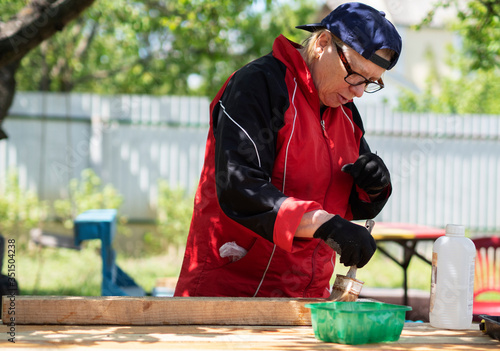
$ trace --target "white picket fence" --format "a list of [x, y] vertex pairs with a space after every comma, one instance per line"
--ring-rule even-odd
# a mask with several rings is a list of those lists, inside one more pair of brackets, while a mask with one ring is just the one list
[[[18, 169], [22, 186], [37, 192], [41, 199], [50, 200], [67, 197], [67, 186], [70, 179], [79, 177], [83, 169], [93, 168], [103, 182], [112, 184], [124, 196], [124, 205], [119, 211], [133, 220], [152, 220], [156, 215], [158, 180], [167, 180], [172, 187], [182, 187], [192, 194], [196, 187], [203, 162], [205, 143], [207, 135], [209, 102], [207, 98], [170, 96], [164, 97], [122, 95], [118, 96], [103, 96], [91, 94], [70, 94], [18, 92], [4, 127], [10, 138], [0, 142], [0, 177], [4, 177], [10, 166]], [[461, 223], [476, 232], [500, 232], [500, 116], [474, 115], [469, 116], [397, 113], [379, 107], [359, 106], [372, 150], [382, 156], [391, 171], [394, 190], [390, 202], [376, 220], [424, 224], [442, 227], [448, 223]]]

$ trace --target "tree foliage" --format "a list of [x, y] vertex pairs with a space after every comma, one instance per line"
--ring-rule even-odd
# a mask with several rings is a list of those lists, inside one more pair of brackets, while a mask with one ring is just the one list
[[[458, 13], [457, 21], [450, 27], [461, 37], [461, 48], [453, 49], [450, 55], [450, 65], [457, 73], [457, 77], [441, 77], [438, 72], [432, 72], [428, 79], [425, 91], [420, 94], [405, 91], [399, 98], [399, 110], [423, 112], [428, 111], [447, 113], [473, 113], [498, 114], [500, 110], [500, 97], [497, 93], [500, 89], [500, 2], [496, 0], [476, 0], [468, 1], [466, 7], [461, 8], [459, 0], [444, 0], [437, 3], [436, 7], [456, 6]], [[434, 9], [423, 22], [421, 26], [428, 24], [434, 15]]]
[[45, 40], [64, 29], [66, 25], [76, 18], [96, 0], [34, 0], [13, 2], [6, 0], [0, 0], [0, 6], [2, 6], [2, 13], [0, 23], [0, 140], [8, 137], [2, 128], [2, 123], [12, 103], [16, 88], [16, 81], [15, 76], [23, 57]]
[[[69, 228], [73, 228], [75, 218], [80, 214], [88, 210], [95, 209], [119, 209], [123, 202], [123, 197], [115, 188], [112, 184], [103, 184], [98, 175], [91, 169], [86, 169], [82, 171], [80, 179], [75, 178], [70, 181], [68, 187], [68, 198], [55, 200], [53, 204], [54, 212], [57, 219], [62, 222], [65, 227]], [[120, 216], [117, 222], [122, 223], [126, 222], [126, 218]]]
[[[301, 0], [288, 3], [282, 2], [243, 0], [221, 0], [216, 2], [207, 0], [126, 0], [98, 1], [65, 30], [44, 43], [23, 59], [17, 75], [18, 89], [52, 91], [82, 91], [106, 94], [124, 93], [151, 94], [213, 95], [231, 73], [247, 62], [270, 51], [275, 37], [282, 33], [293, 38], [294, 26], [310, 20], [317, 8]], [[16, 6], [12, 6], [11, 11], [16, 12]]]
[[427, 16], [417, 28], [427, 25], [431, 22], [438, 8], [454, 7], [457, 12], [457, 22], [451, 25], [451, 29], [456, 31], [462, 39], [462, 52], [467, 59], [466, 65], [462, 67], [473, 70], [480, 69], [490, 69], [493, 67], [500, 68], [500, 2], [497, 0], [467, 0], [465, 8], [463, 5], [464, 1], [458, 0], [442, 0], [435, 3], [434, 8], [429, 12]]

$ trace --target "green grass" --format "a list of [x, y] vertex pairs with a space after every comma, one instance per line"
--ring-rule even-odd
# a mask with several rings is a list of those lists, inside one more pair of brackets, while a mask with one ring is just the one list
[[[101, 274], [102, 265], [98, 240], [87, 243], [83, 249], [79, 251], [61, 248], [48, 248], [30, 247], [17, 251], [16, 258], [16, 277], [23, 295], [59, 295], [82, 296], [99, 296], [101, 292]], [[118, 254], [116, 261], [120, 267], [148, 292], [152, 291], [158, 278], [178, 276], [184, 251], [172, 249], [163, 255], [135, 258]], [[365, 282], [364, 287], [401, 288], [403, 279], [402, 269], [378, 251], [371, 260], [364, 268], [358, 270], [357, 278]], [[430, 291], [430, 266], [417, 258], [413, 258], [408, 271], [409, 288]], [[347, 273], [347, 268], [337, 262], [335, 273], [342, 274]], [[394, 248], [396, 255], [401, 254]]]
[[[403, 268], [401, 267], [379, 251], [376, 251], [376, 253], [365, 267], [357, 270], [357, 279], [364, 282], [364, 287], [377, 288], [402, 288], [403, 284]], [[431, 275], [431, 266], [427, 263], [414, 256], [411, 261], [407, 271], [408, 279], [408, 288], [430, 291]], [[394, 244], [383, 244], [395, 257], [401, 258], [402, 254], [401, 249]], [[334, 274], [345, 274], [348, 268], [337, 262]]]
[[16, 277], [22, 295], [52, 295], [89, 296], [100, 295], [101, 271], [101, 258], [96, 252], [95, 248], [88, 247], [79, 251], [61, 248], [57, 249], [51, 248], [32, 248], [22, 251], [18, 250], [16, 256]]
[[[22, 295], [58, 295], [81, 296], [101, 296], [102, 264], [99, 247], [92, 245], [88, 245], [79, 251], [61, 248], [33, 248], [17, 253], [16, 258], [16, 277]], [[136, 283], [149, 292], [153, 289], [157, 278], [178, 276], [183, 255], [177, 251], [173, 250], [164, 255], [139, 258], [129, 258], [118, 255], [116, 262], [124, 271], [134, 279]]]

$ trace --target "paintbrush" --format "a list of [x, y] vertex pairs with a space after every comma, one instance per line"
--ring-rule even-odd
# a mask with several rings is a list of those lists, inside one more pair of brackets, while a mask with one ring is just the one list
[[[350, 267], [346, 275], [337, 274], [333, 285], [331, 294], [328, 300], [335, 301], [356, 301], [358, 298], [364, 282], [357, 279], [356, 278], [357, 265], [356, 267], [355, 265]], [[375, 223], [374, 220], [367, 220], [365, 225], [370, 234]]]

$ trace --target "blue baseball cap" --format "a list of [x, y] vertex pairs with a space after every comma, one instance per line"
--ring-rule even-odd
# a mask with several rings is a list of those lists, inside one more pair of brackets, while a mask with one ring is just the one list
[[[402, 41], [400, 36], [393, 24], [385, 18], [385, 13], [377, 10], [365, 4], [354, 2], [342, 4], [335, 9], [319, 23], [297, 26], [296, 28], [312, 32], [322, 29], [327, 29], [333, 34], [365, 58], [373, 62], [384, 69], [389, 70], [395, 65], [398, 60], [402, 46]], [[379, 49], [390, 49], [396, 53], [390, 62], [375, 53]]]

